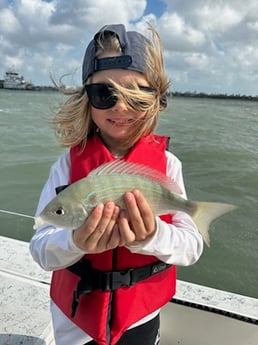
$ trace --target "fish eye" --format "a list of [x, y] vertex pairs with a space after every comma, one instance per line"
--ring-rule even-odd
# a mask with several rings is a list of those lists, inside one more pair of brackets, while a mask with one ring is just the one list
[[55, 215], [64, 215], [64, 213], [65, 213], [63, 208], [59, 207], [61, 208], [56, 209], [55, 213], [57, 214]]

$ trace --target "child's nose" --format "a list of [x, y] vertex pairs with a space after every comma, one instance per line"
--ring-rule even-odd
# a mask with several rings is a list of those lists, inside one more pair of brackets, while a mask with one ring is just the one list
[[128, 108], [126, 104], [122, 100], [118, 99], [117, 100], [116, 104], [112, 107], [112, 110], [123, 111], [127, 110]]

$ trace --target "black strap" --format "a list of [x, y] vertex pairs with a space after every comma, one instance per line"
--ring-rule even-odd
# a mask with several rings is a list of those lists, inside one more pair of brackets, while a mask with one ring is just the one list
[[73, 296], [72, 311], [71, 317], [74, 317], [79, 302], [79, 298], [81, 294], [88, 294], [92, 291], [98, 289], [104, 291], [112, 291], [122, 287], [130, 287], [138, 282], [146, 279], [169, 268], [171, 265], [165, 263], [161, 261], [156, 262], [139, 268], [131, 268], [126, 270], [118, 271], [102, 271], [92, 268], [90, 261], [84, 259], [66, 268], [69, 270], [69, 271], [77, 275], [81, 278], [78, 284]]
[[128, 68], [132, 63], [132, 57], [129, 55], [124, 55], [120, 56], [114, 57], [109, 57], [97, 59], [95, 59], [94, 64], [94, 71], [100, 71], [109, 69], [113, 69], [120, 68], [118, 69]]

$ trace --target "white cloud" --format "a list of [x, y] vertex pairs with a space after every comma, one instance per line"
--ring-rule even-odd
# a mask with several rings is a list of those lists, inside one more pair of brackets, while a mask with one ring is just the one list
[[0, 13], [1, 31], [2, 34], [7, 35], [12, 34], [18, 32], [18, 30], [21, 30], [21, 27], [19, 22], [12, 11], [9, 9], [3, 9]]
[[200, 31], [186, 24], [185, 20], [181, 17], [175, 13], [171, 13], [165, 12], [160, 18], [158, 22], [158, 27], [161, 33], [163, 38], [164, 46], [169, 50], [186, 51], [190, 51], [193, 49], [199, 49], [205, 42], [205, 35]]
[[258, 20], [256, 21], [247, 23], [247, 27], [251, 29], [251, 30], [258, 31]]
[[258, 94], [258, 52], [257, 42], [258, 20], [258, 0], [219, 0], [215, 1], [207, 0], [162, 0], [166, 5], [164, 12], [158, 16], [153, 13], [144, 13], [148, 0], [76, 0], [72, 1], [64, 0], [0, 0], [0, 78], [8, 67], [13, 65], [23, 74], [25, 78], [32, 81], [36, 84], [51, 84], [48, 75], [50, 71], [57, 76], [75, 71], [74, 82], [80, 84], [80, 69], [86, 45], [98, 29], [106, 24], [115, 23], [124, 23], [128, 29], [136, 29], [146, 34], [146, 21], [154, 22], [163, 41], [165, 51], [164, 55], [166, 70], [173, 83], [173, 89], [213, 92]]
[[186, 63], [187, 61], [189, 65], [190, 66], [196, 70], [200, 70], [209, 66], [208, 63], [208, 59], [206, 55], [201, 53], [191, 53], [193, 54], [188, 54], [185, 59]]
[[240, 23], [243, 18], [241, 12], [237, 11], [237, 9], [233, 8], [226, 3], [222, 5], [215, 3], [212, 7], [208, 4], [203, 6], [198, 12], [198, 25], [201, 29], [205, 30], [223, 32], [235, 26]]
[[146, 0], [108, 0], [110, 1], [102, 0], [95, 1], [89, 0], [80, 0], [68, 1], [58, 0], [55, 10], [50, 19], [50, 23], [62, 25], [67, 23], [73, 26], [78, 26], [86, 30], [87, 26], [96, 30], [107, 23], [121, 23], [127, 24], [131, 21], [136, 21], [143, 15], [146, 4]]

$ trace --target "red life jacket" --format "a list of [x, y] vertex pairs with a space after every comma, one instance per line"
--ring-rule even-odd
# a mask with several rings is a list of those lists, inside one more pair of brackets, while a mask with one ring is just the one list
[[[137, 283], [129, 287], [122, 287], [112, 291], [94, 290], [88, 294], [81, 295], [78, 307], [75, 316], [71, 319], [71, 306], [73, 299], [73, 294], [79, 281], [79, 277], [67, 269], [63, 269], [53, 272], [51, 287], [51, 298], [68, 318], [88, 334], [100, 345], [114, 345], [128, 328], [136, 322], [161, 307], [169, 301], [175, 293], [176, 273], [175, 266], [170, 266], [169, 268]], [[93, 169], [104, 163], [115, 159], [105, 146], [100, 138], [96, 135], [88, 139], [85, 149], [81, 153], [81, 147], [75, 147], [70, 150], [71, 166], [71, 183], [83, 178]], [[134, 254], [124, 247], [119, 247], [113, 250], [109, 250], [99, 254], [86, 254], [85, 258], [90, 261], [93, 268], [104, 271], [124, 270], [146, 266], [159, 260], [154, 256]], [[165, 174], [167, 165], [165, 153], [167, 138], [151, 135], [141, 139], [124, 158], [126, 161], [141, 163], [157, 170]], [[172, 219], [170, 215], [164, 215], [162, 219], [170, 223]]]

